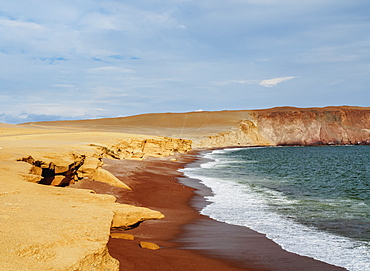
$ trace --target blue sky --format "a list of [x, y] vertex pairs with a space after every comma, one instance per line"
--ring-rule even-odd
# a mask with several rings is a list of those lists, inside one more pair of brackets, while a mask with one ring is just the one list
[[10, 1], [0, 0], [0, 122], [17, 123], [30, 121], [92, 118], [122, 116], [155, 112], [182, 112], [200, 110], [220, 110], [253, 109], [286, 106], [308, 107], [334, 105], [370, 106], [370, 1], [358, 0], [212, 0], [129, 0], [125, 1], [99, 0], [24, 0]]

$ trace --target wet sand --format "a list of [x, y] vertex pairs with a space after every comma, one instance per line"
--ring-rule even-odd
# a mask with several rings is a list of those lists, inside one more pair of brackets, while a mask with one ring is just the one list
[[[117, 197], [117, 202], [151, 208], [162, 212], [165, 216], [163, 220], [145, 221], [136, 228], [124, 231], [135, 236], [134, 241], [110, 238], [108, 248], [111, 255], [120, 261], [122, 270], [180, 270], [192, 270], [196, 271], [215, 270], [308, 270], [334, 270], [346, 270], [309, 258], [287, 252], [263, 235], [244, 227], [231, 225], [213, 220], [198, 213], [207, 203], [203, 197], [212, 191], [200, 184], [197, 180], [186, 178], [177, 170], [198, 159], [195, 152], [185, 155], [179, 156], [177, 162], [166, 159], [149, 159], [144, 161], [120, 160], [105, 160], [105, 168], [131, 187], [133, 191], [112, 187], [103, 183], [84, 180], [78, 184], [78, 188], [87, 188], [92, 189], [99, 193], [111, 194]], [[139, 248], [139, 241], [154, 242], [162, 248], [155, 251]], [[117, 229], [111, 232], [122, 232]]]

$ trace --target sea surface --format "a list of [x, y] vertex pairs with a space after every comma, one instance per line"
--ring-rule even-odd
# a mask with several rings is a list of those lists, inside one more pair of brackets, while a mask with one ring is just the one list
[[181, 170], [189, 177], [198, 179], [213, 190], [214, 195], [207, 197], [210, 203], [200, 212], [216, 220], [236, 225], [245, 226], [264, 234], [288, 251], [313, 258], [354, 271], [365, 271], [370, 269], [370, 146], [318, 146], [314, 147], [288, 147], [234, 148], [212, 151], [203, 155], [210, 160], [197, 167], [191, 167]]

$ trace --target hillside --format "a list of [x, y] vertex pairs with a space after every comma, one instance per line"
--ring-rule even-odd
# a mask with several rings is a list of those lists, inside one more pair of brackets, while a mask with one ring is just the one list
[[261, 110], [222, 111], [210, 112], [206, 111], [185, 113], [163, 113], [147, 114], [127, 117], [71, 121], [43, 122], [22, 124], [37, 127], [58, 127], [66, 129], [72, 129], [76, 128], [97, 131], [111, 131], [140, 134], [175, 137], [193, 140], [193, 147], [198, 148], [224, 147], [229, 146], [272, 145], [299, 145], [342, 144], [370, 144], [370, 107], [356, 107], [342, 106], [341, 107], [307, 108], [284, 107]]

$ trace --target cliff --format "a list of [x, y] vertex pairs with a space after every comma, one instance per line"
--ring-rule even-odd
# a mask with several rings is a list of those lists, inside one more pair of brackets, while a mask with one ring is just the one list
[[30, 126], [40, 125], [50, 127], [68, 127], [98, 130], [110, 130], [121, 132], [165, 136], [189, 139], [193, 141], [193, 148], [206, 148], [236, 146], [274, 145], [321, 145], [344, 144], [370, 144], [370, 107], [359, 107], [339, 106], [341, 107], [307, 108], [281, 107], [263, 110], [243, 110], [233, 111], [174, 113], [165, 113], [147, 114], [129, 117], [78, 121], [51, 122], [29, 123]]
[[363, 144], [370, 144], [370, 108], [328, 107], [321, 109], [308, 109], [286, 108], [262, 111], [253, 113], [257, 123], [260, 134], [269, 140], [274, 145], [320, 145]]

